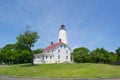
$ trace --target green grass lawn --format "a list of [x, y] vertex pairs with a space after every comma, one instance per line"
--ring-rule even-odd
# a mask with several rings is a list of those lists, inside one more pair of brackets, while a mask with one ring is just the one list
[[43, 77], [58, 78], [120, 78], [120, 66], [117, 66], [105, 64], [96, 64], [88, 63], [85, 63], [81, 64], [43, 64], [32, 66], [31, 66], [28, 64], [11, 65], [1, 66], [0, 69], [0, 74], [14, 76], [18, 76], [33, 77]]

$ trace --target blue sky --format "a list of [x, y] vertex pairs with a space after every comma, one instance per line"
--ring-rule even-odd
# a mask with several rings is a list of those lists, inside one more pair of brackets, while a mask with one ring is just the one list
[[60, 28], [60, 24], [65, 24], [65, 25], [67, 29], [68, 41], [69, 45], [72, 49], [77, 47], [81, 47], [83, 46], [89, 48], [90, 50], [94, 50], [94, 49], [103, 47], [108, 50], [111, 51], [115, 51], [116, 48], [120, 47], [120, 36], [119, 38], [120, 32], [120, 0], [0, 0], [0, 47], [4, 47], [7, 44], [13, 43], [17, 42], [16, 37], [25, 30], [26, 25], [30, 25], [31, 26], [31, 30], [34, 31], [38, 32], [40, 38], [35, 45], [33, 49], [42, 48], [44, 48], [49, 45], [51, 41], [56, 42], [58, 41], [58, 29]]

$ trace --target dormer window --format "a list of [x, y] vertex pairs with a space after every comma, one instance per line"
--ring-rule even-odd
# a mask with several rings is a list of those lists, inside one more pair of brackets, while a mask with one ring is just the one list
[[62, 48], [62, 45], [59, 46]]

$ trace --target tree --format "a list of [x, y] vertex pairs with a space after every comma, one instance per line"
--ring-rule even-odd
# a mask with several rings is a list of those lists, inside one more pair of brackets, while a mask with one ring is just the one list
[[120, 59], [120, 47], [116, 49], [116, 53], [119, 61]]
[[84, 47], [81, 47], [74, 49], [72, 54], [74, 62], [81, 63], [79, 62], [85, 63], [83, 62], [87, 62], [87, 56], [89, 52], [90, 51], [86, 48]]
[[15, 57], [13, 53], [14, 49], [15, 49], [15, 45], [13, 44], [6, 44], [8, 45], [4, 45], [6, 46], [2, 48], [1, 51], [0, 56], [1, 62], [7, 63], [7, 64], [15, 62], [14, 61]]
[[0, 53], [1, 51], [2, 47], [1, 49], [0, 47]]
[[43, 51], [43, 49], [39, 48], [40, 49], [33, 50], [32, 53], [35, 54], [42, 53]]
[[33, 56], [32, 52], [31, 47], [33, 47], [35, 42], [38, 41], [36, 40], [40, 38], [39, 37], [37, 33], [38, 32], [31, 32], [27, 27], [26, 30], [23, 34], [21, 34], [17, 37], [18, 43], [19, 44], [23, 45], [24, 47], [24, 48], [28, 49], [31, 55], [31, 61], [32, 65], [34, 65], [33, 60]]
[[110, 52], [109, 60], [111, 64], [112, 64], [116, 63], [117, 59], [117, 57], [116, 53], [112, 52]]
[[116, 50], [117, 57], [117, 61], [120, 65], [120, 48], [119, 46]]
[[92, 62], [97, 63], [109, 63], [109, 56], [110, 56], [108, 51], [103, 48], [98, 48], [94, 50], [90, 53], [90, 54], [92, 61]]
[[0, 48], [0, 64], [2, 62], [2, 58], [1, 53], [2, 48]]

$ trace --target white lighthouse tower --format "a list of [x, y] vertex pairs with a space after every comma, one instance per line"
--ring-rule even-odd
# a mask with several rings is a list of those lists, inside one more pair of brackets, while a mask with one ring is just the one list
[[66, 44], [68, 44], [67, 40], [67, 36], [66, 29], [64, 24], [62, 24], [60, 29], [59, 30], [59, 37], [58, 39], [59, 41], [62, 40], [60, 41]]

